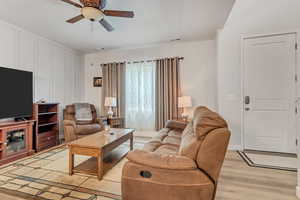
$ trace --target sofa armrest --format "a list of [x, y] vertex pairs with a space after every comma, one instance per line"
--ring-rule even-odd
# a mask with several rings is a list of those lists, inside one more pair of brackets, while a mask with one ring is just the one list
[[63, 120], [64, 127], [65, 126], [71, 126], [75, 128], [76, 128], [76, 122], [71, 120]]
[[155, 168], [169, 169], [176, 170], [186, 170], [197, 169], [197, 166], [195, 162], [191, 159], [187, 157], [175, 155], [168, 155], [158, 154], [154, 152], [148, 152], [141, 150], [136, 150], [129, 152], [127, 156], [127, 159], [135, 163]]
[[64, 134], [65, 142], [70, 142], [77, 139], [78, 138], [75, 132], [76, 126], [76, 125], [75, 121], [69, 120], [63, 120], [64, 130]]
[[100, 125], [102, 129], [103, 131], [105, 127], [104, 126], [103, 119], [99, 118], [97, 118], [96, 121], [96, 123]]
[[187, 125], [187, 122], [184, 122], [172, 120], [168, 120], [166, 123], [165, 127], [167, 128], [174, 129], [179, 129], [184, 130]]

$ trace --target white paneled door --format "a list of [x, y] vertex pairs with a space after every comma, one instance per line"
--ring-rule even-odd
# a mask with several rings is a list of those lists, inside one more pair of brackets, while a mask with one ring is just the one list
[[296, 34], [284, 34], [265, 37], [257, 37], [244, 39], [243, 51], [243, 63], [244, 67], [243, 76], [244, 112], [243, 110], [244, 124], [243, 128], [244, 134], [244, 148], [254, 150], [278, 152], [296, 153], [296, 115], [295, 111], [296, 83]]

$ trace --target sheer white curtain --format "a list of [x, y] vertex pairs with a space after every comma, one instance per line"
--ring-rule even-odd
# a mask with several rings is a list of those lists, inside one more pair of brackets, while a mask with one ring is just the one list
[[126, 65], [126, 104], [125, 108], [126, 118], [126, 127], [144, 131], [149, 130], [155, 130], [155, 110], [154, 106], [155, 102], [155, 62], [142, 62], [140, 63], [132, 63]]

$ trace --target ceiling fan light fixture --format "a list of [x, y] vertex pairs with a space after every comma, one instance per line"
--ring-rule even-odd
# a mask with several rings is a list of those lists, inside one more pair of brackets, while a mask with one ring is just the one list
[[81, 10], [81, 14], [86, 18], [88, 19], [99, 20], [105, 17], [104, 16], [104, 15], [102, 11], [96, 8], [92, 7], [83, 7]]

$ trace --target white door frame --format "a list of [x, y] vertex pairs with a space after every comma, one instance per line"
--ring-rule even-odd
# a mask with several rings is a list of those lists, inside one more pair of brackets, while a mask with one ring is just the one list
[[[295, 31], [280, 32], [274, 33], [259, 34], [247, 35], [242, 35], [240, 40], [241, 44], [241, 73], [241, 92], [240, 105], [241, 111], [241, 150], [245, 150], [245, 143], [244, 138], [245, 140], [244, 121], [245, 123], [244, 115], [245, 111], [244, 96], [244, 73], [245, 69], [244, 60], [244, 42], [246, 39], [257, 38], [267, 37], [281, 35], [291, 34], [295, 34], [296, 38], [296, 42], [298, 45], [298, 50], [295, 57], [296, 58], [295, 63], [296, 61], [295, 67], [295, 71], [298, 78], [298, 82], [296, 83], [295, 92], [295, 97], [298, 98], [300, 97], [300, 94], [298, 94], [298, 91], [300, 79], [299, 72], [300, 72], [300, 68], [298, 60], [300, 48], [300, 42], [299, 44], [300, 38], [300, 29]], [[298, 141], [297, 152], [298, 154], [299, 150], [299, 140], [300, 135], [298, 134], [298, 130], [297, 117], [295, 114], [295, 120], [294, 118], [296, 129], [296, 137]], [[300, 115], [300, 110], [298, 107], [298, 115]]]

